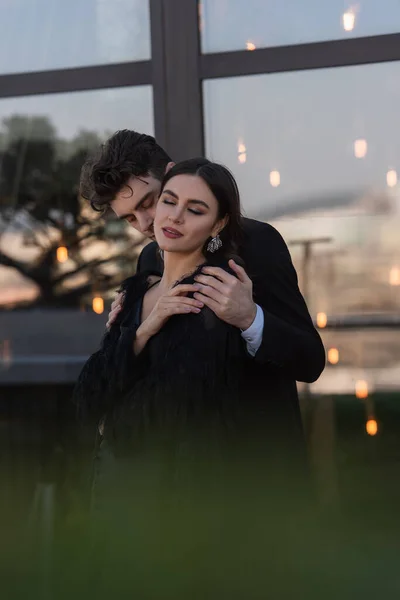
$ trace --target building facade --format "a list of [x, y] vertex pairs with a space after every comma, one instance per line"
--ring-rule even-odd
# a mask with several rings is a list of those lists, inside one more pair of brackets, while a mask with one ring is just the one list
[[[400, 5], [398, 0], [361, 0], [356, 4], [341, 0], [147, 0], [5, 0], [0, 3], [0, 317], [0, 401], [2, 418], [16, 404], [25, 416], [34, 407], [66, 405], [79, 368], [101, 338], [109, 305], [118, 282], [133, 271], [143, 241], [112, 222], [100, 222], [78, 198], [79, 169], [87, 154], [116, 129], [129, 128], [155, 135], [175, 161], [203, 154], [230, 167], [238, 180], [245, 215], [270, 222], [282, 233], [289, 246], [303, 292], [327, 350], [327, 368], [317, 383], [303, 389], [305, 424], [321, 498], [330, 503], [340, 496], [357, 515], [361, 505], [370, 525], [391, 506], [397, 515], [400, 491], [396, 486], [399, 460], [400, 326], [400, 143], [398, 111], [400, 104]], [[17, 444], [27, 443], [20, 462], [9, 471], [23, 474], [18, 480], [36, 485], [43, 473], [30, 469], [32, 428], [30, 424], [21, 436], [17, 422], [15, 438], [5, 438], [10, 464], [14, 466]], [[59, 432], [51, 425], [46, 454], [59, 454]], [[31, 492], [17, 488], [18, 497], [29, 498]]]
[[[76, 203], [79, 168], [87, 152], [117, 129], [130, 128], [153, 134], [175, 160], [203, 154], [230, 167], [238, 179], [245, 214], [273, 223], [288, 241], [308, 305], [327, 345], [328, 367], [315, 389], [322, 393], [354, 394], [359, 380], [371, 390], [390, 392], [400, 390], [400, 355], [397, 341], [400, 309], [400, 211], [400, 139], [397, 128], [400, 91], [400, 8], [396, 0], [386, 0], [379, 6], [371, 0], [349, 7], [343, 1], [267, 2], [260, 0], [124, 0], [57, 3], [40, 0], [34, 4], [21, 0], [0, 7], [5, 34], [1, 39], [0, 86], [1, 215], [0, 260], [1, 383], [6, 384], [55, 381], [72, 382], [83, 359], [97, 341], [117, 279], [132, 271], [140, 243], [124, 231], [124, 248], [118, 232], [84, 248], [85, 233], [77, 222], [86, 209]], [[71, 322], [67, 334], [54, 326], [55, 312]], [[75, 341], [84, 326], [88, 333], [85, 345]], [[97, 263], [109, 261], [110, 272]]]

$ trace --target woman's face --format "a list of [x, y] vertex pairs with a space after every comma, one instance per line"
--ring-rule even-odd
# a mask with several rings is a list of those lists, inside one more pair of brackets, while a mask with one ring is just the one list
[[160, 249], [169, 252], [191, 253], [201, 251], [208, 238], [217, 235], [223, 228], [225, 220], [218, 220], [218, 204], [216, 198], [201, 177], [194, 175], [177, 175], [169, 180], [162, 191], [156, 210], [154, 225], [155, 236]]

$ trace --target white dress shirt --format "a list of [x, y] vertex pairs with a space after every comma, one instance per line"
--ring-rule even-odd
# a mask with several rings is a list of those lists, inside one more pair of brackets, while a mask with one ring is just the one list
[[242, 331], [241, 334], [246, 343], [248, 353], [254, 357], [260, 346], [262, 341], [263, 332], [264, 324], [264, 315], [263, 311], [259, 305], [256, 305], [257, 309], [256, 315], [254, 321], [248, 329]]

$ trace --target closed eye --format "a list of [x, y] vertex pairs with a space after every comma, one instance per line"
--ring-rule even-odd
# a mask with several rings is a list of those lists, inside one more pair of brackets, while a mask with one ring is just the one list
[[146, 209], [151, 208], [154, 202], [154, 198], [155, 197], [151, 196], [140, 206], [140, 209]]
[[[168, 198], [165, 198], [161, 201], [165, 204], [170, 205], [175, 205], [176, 203], [175, 201]], [[200, 215], [204, 214], [203, 212], [192, 208], [188, 208], [188, 211], [196, 215]]]

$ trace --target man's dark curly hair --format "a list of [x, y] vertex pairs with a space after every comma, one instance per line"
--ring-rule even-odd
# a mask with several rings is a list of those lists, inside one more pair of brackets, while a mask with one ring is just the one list
[[80, 179], [80, 195], [89, 201], [93, 209], [97, 211], [103, 211], [107, 209], [116, 195], [127, 183], [130, 177], [141, 177], [150, 175], [162, 181], [167, 165], [171, 160], [167, 153], [157, 143], [154, 137], [131, 130], [121, 130], [112, 135], [101, 147], [98, 153], [88, 159], [82, 167]]

